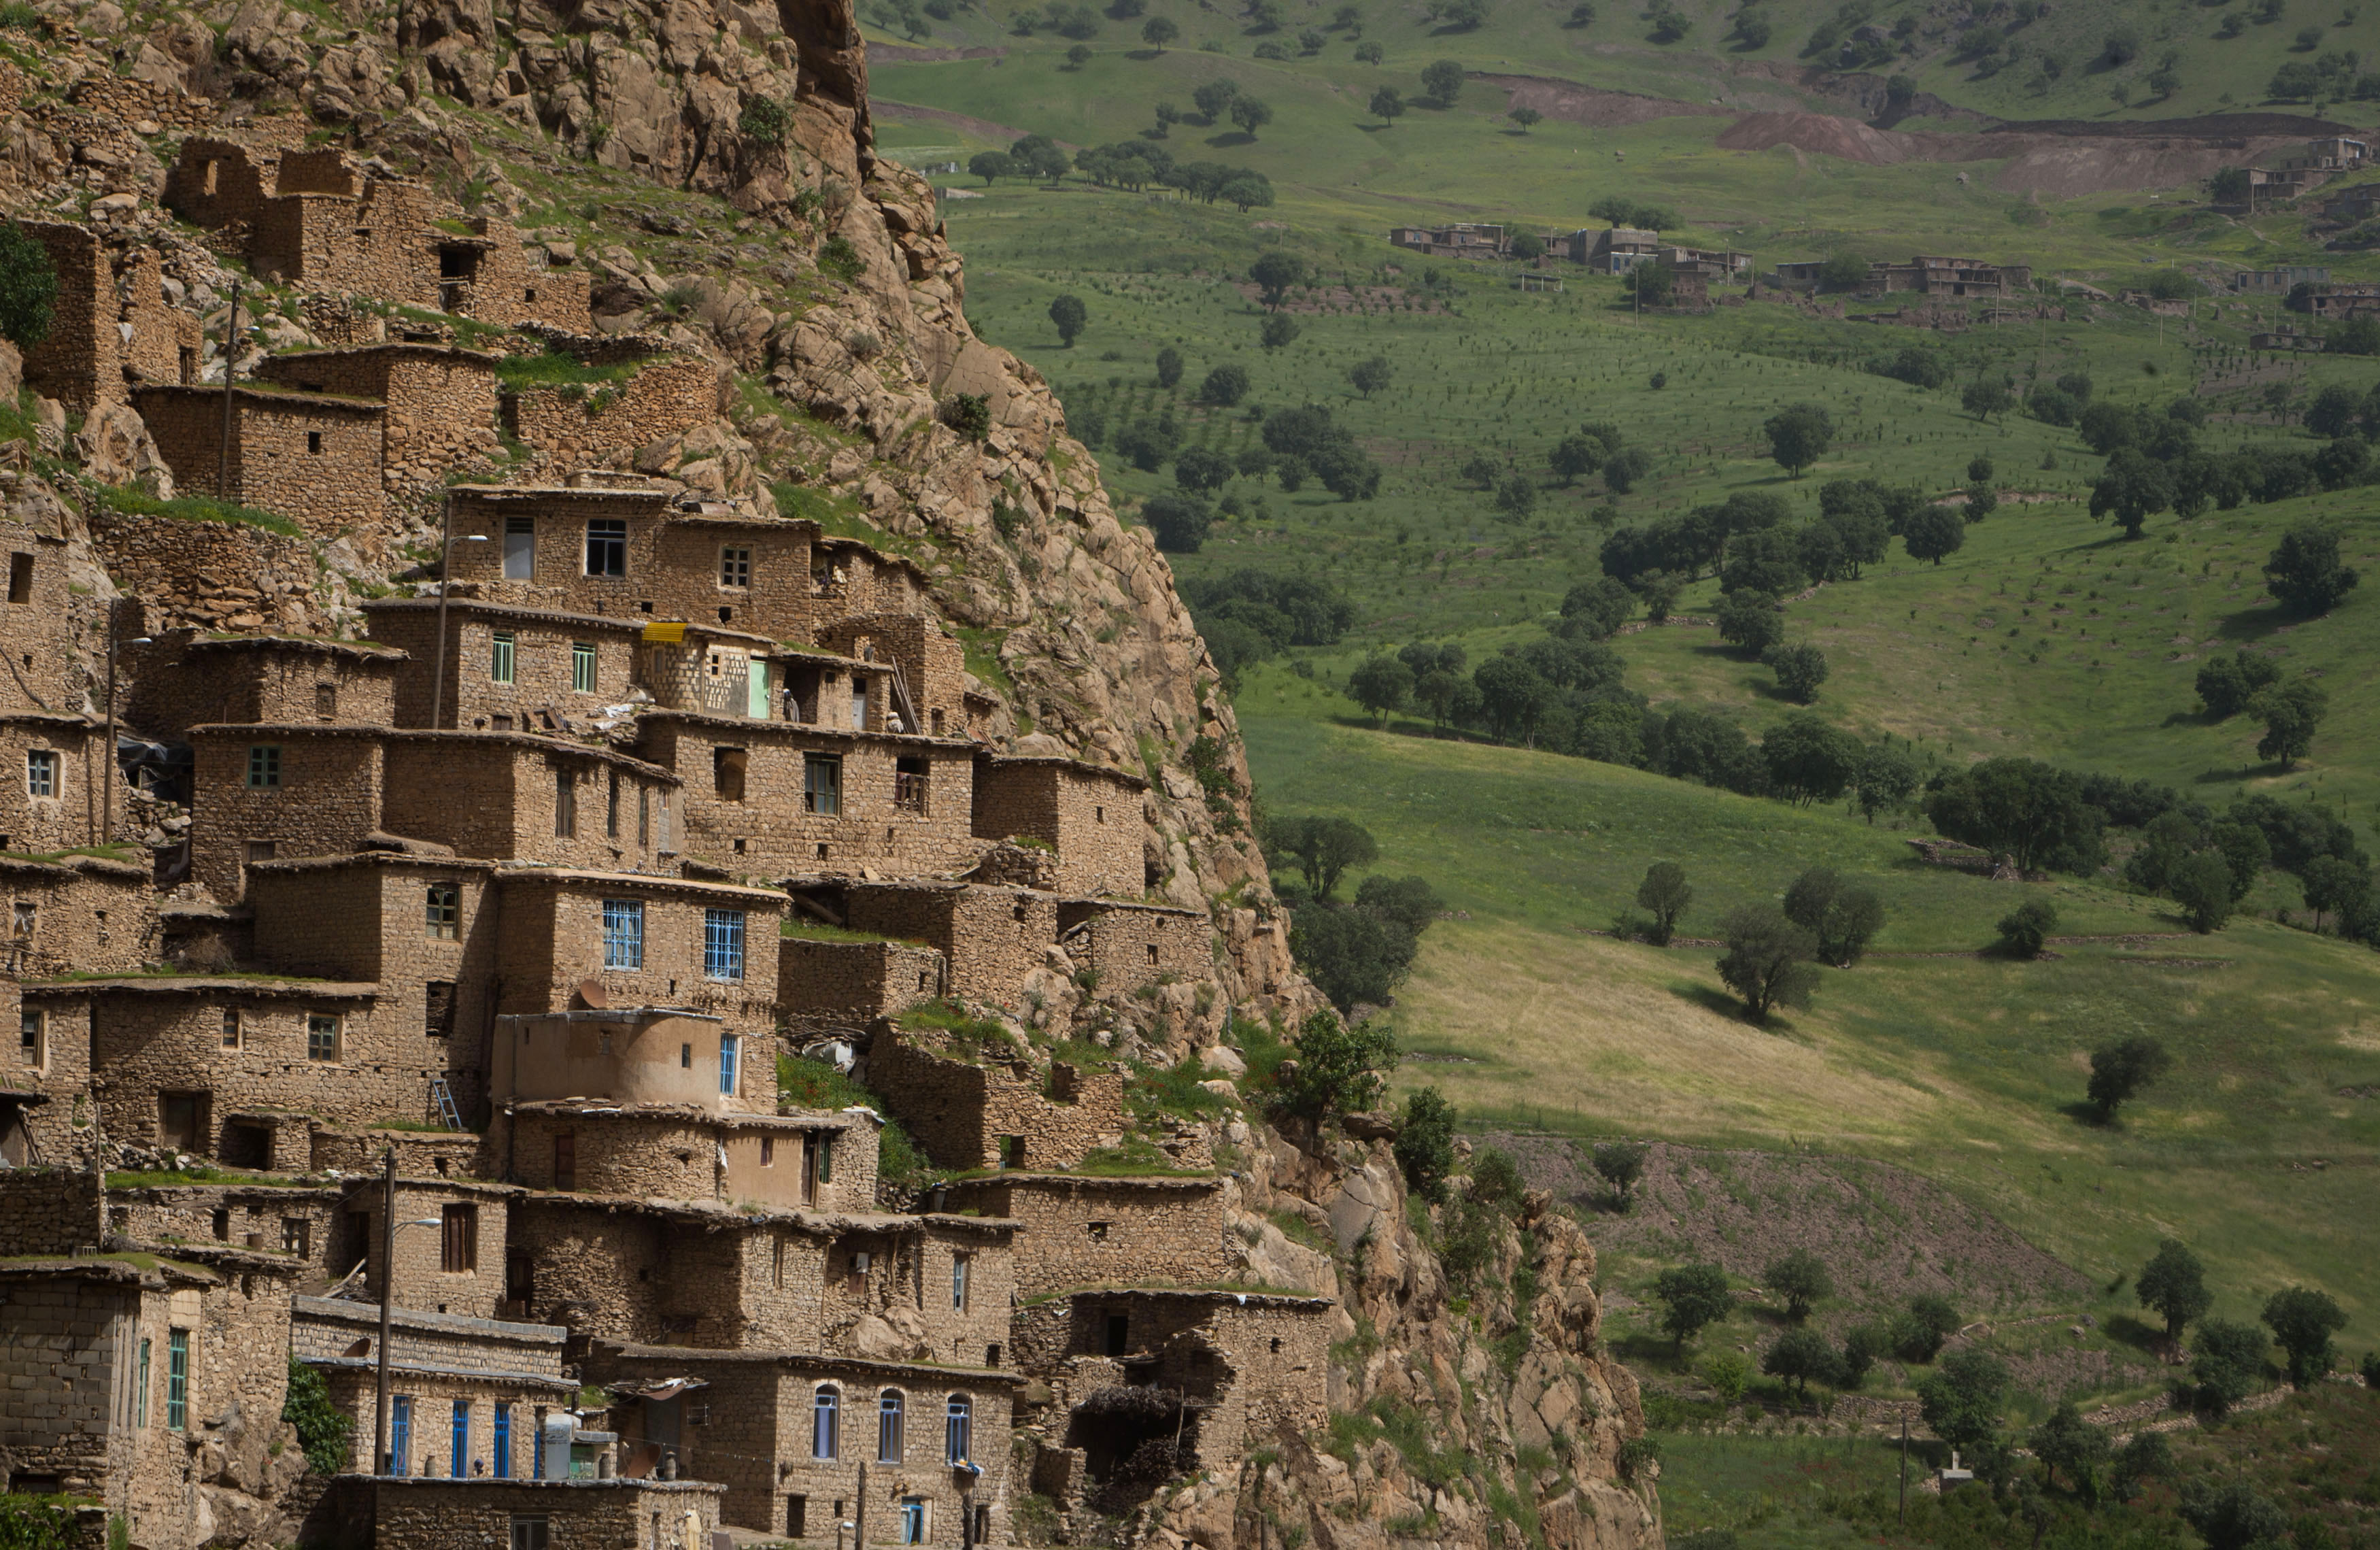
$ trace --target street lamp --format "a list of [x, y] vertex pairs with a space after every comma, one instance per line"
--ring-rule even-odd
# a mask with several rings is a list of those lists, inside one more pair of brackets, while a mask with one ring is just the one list
[[390, 1474], [390, 1352], [393, 1314], [394, 1251], [398, 1227], [441, 1226], [441, 1218], [424, 1218], [399, 1223], [395, 1217], [397, 1156], [392, 1145], [385, 1153], [383, 1184], [383, 1221], [375, 1422], [374, 1474]]

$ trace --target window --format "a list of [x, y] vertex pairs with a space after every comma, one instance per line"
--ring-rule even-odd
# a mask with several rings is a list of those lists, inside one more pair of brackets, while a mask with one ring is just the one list
[[740, 802], [744, 800], [748, 758], [746, 749], [721, 747], [713, 750], [714, 794], [722, 801]]
[[340, 1019], [335, 1015], [310, 1014], [308, 1018], [307, 1056], [310, 1061], [334, 1062], [340, 1058]]
[[404, 1395], [392, 1396], [391, 1404], [390, 1453], [387, 1473], [401, 1477], [408, 1474], [407, 1459], [409, 1453], [412, 1397]]
[[322, 433], [310, 431], [307, 434], [308, 440], [308, 451], [310, 455], [320, 456], [323, 449]]
[[649, 788], [639, 784], [638, 790], [637, 844], [641, 848], [650, 848], [650, 808]]
[[704, 970], [707, 978], [718, 981], [742, 981], [744, 972], [746, 912], [739, 910], [707, 909], [705, 912]]
[[842, 759], [839, 755], [819, 754], [805, 754], [805, 771], [804, 807], [807, 812], [823, 815], [839, 815], [841, 811]]
[[590, 519], [587, 525], [586, 546], [586, 574], [591, 577], [624, 578], [626, 573], [626, 522], [622, 519]]
[[597, 691], [597, 664], [596, 646], [588, 642], [575, 642], [572, 646], [572, 685], [574, 691], [591, 694]]
[[609, 775], [607, 793], [605, 833], [607, 838], [617, 839], [620, 835], [620, 810], [621, 778], [615, 769]]
[[495, 631], [491, 635], [490, 680], [494, 683], [509, 685], [516, 682], [516, 634], [511, 631]]
[[1111, 1313], [1106, 1317], [1105, 1327], [1104, 1354], [1111, 1357], [1123, 1356], [1129, 1349], [1129, 1323], [1127, 1313]]
[[318, 720], [330, 721], [335, 718], [337, 712], [337, 692], [335, 684], [322, 683], [316, 685], [314, 690], [315, 710]]
[[457, 1399], [453, 1402], [450, 1438], [450, 1478], [459, 1479], [468, 1478], [469, 1467], [469, 1406], [467, 1400]]
[[813, 1457], [821, 1459], [833, 1459], [839, 1458], [839, 1390], [830, 1385], [817, 1389], [814, 1399], [813, 1428]]
[[145, 1427], [147, 1423], [152, 1376], [152, 1340], [143, 1336], [139, 1346], [135, 1426]]
[[[762, 1167], [772, 1167], [774, 1161], [774, 1137], [765, 1135], [760, 1138], [759, 1148], [759, 1161]], [[775, 1284], [782, 1286], [782, 1242], [778, 1247], [778, 1260]]]
[[641, 970], [645, 906], [638, 900], [607, 899], [602, 902], [603, 934], [603, 967], [608, 970]]
[[249, 840], [245, 845], [245, 860], [249, 864], [273, 860], [277, 853], [277, 840]]
[[900, 1500], [897, 1543], [908, 1545], [920, 1545], [927, 1543], [927, 1503], [922, 1497], [905, 1496]]
[[740, 1052], [740, 1041], [736, 1035], [722, 1034], [719, 1070], [719, 1092], [723, 1096], [735, 1096], [737, 1090]]
[[834, 1152], [834, 1137], [831, 1132], [817, 1136], [816, 1159], [816, 1173], [818, 1183], [832, 1183], [832, 1162]]
[[510, 1520], [510, 1550], [549, 1550], [550, 1537], [550, 1519], [545, 1517], [515, 1516]]
[[798, 1539], [807, 1536], [807, 1496], [802, 1495], [794, 1495], [787, 1497], [786, 1524], [785, 1532], [788, 1537]]
[[187, 1431], [189, 1375], [189, 1331], [176, 1328], [169, 1330], [166, 1412], [166, 1425], [170, 1431]]
[[498, 1401], [493, 1408], [492, 1436], [492, 1471], [495, 1478], [511, 1478], [511, 1406]]
[[448, 1274], [472, 1274], [476, 1272], [478, 1228], [477, 1206], [473, 1204], [446, 1204], [442, 1210], [442, 1272]]
[[425, 898], [425, 927], [427, 936], [432, 940], [457, 940], [459, 924], [459, 885], [452, 882], [434, 882], [428, 885]]
[[901, 756], [896, 759], [894, 799], [895, 808], [922, 814], [926, 812], [929, 768], [927, 759], [916, 756]]
[[968, 1305], [968, 1292], [971, 1265], [971, 1254], [954, 1253], [952, 1262], [952, 1307], [957, 1311], [965, 1311]]
[[455, 1030], [456, 1003], [455, 985], [453, 982], [428, 981], [424, 985], [425, 1035], [434, 1037], [450, 1037]]
[[37, 1010], [24, 1010], [20, 1018], [20, 1052], [24, 1063], [35, 1066], [43, 1064], [45, 1014]]
[[284, 1217], [282, 1224], [282, 1244], [284, 1252], [302, 1259], [310, 1258], [310, 1222], [305, 1217]]
[[503, 577], [506, 580], [532, 580], [534, 575], [535, 529], [534, 519], [516, 516], [506, 518], [503, 539]]
[[281, 748], [276, 745], [251, 745], [249, 751], [247, 786], [253, 789], [277, 789], [282, 786]]
[[34, 556], [29, 553], [13, 553], [10, 557], [8, 583], [8, 602], [13, 604], [30, 604], [31, 594], [33, 579]]
[[721, 549], [720, 584], [723, 589], [748, 589], [752, 571], [751, 549], [747, 546], [725, 546]]
[[13, 931], [15, 937], [20, 941], [30, 941], [35, 934], [38, 920], [39, 905], [33, 901], [18, 900], [13, 904]]
[[946, 1417], [946, 1461], [953, 1465], [967, 1461], [970, 1458], [971, 1422], [971, 1400], [965, 1394], [954, 1394], [949, 1397]]
[[880, 1414], [878, 1462], [884, 1464], [897, 1464], [902, 1461], [903, 1439], [904, 1397], [897, 1389], [885, 1389], [880, 1395]]
[[47, 750], [31, 750], [26, 755], [27, 790], [29, 797], [52, 798], [58, 794], [59, 756], [55, 751]]
[[553, 1188], [559, 1190], [576, 1190], [575, 1132], [564, 1131], [556, 1134], [553, 1139]]
[[577, 801], [574, 773], [566, 769], [556, 769], [555, 774], [554, 831], [556, 837], [576, 838], [577, 824]]
[[229, 1007], [223, 1012], [221, 1022], [221, 1044], [224, 1049], [237, 1049], [243, 1046], [242, 1013], [238, 1007]]

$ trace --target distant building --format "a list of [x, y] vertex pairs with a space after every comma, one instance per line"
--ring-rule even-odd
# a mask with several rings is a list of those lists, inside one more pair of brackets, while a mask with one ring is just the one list
[[[1857, 294], [1865, 298], [1902, 292], [1950, 298], [2018, 296], [2030, 289], [2032, 275], [2029, 266], [2000, 264], [1985, 260], [1919, 254], [1905, 263], [1873, 261]], [[1825, 259], [1780, 262], [1768, 281], [1782, 289], [1810, 290], [1819, 285]]]
[[2320, 286], [2328, 284], [2331, 273], [2325, 265], [2292, 265], [2265, 270], [2242, 271], [2230, 275], [2230, 288], [2234, 293], [2285, 296], [2301, 284]]
[[1457, 223], [1439, 227], [1402, 226], [1392, 228], [1389, 237], [1392, 245], [1435, 256], [1495, 258], [1504, 252], [1508, 238], [1507, 229], [1503, 225]]

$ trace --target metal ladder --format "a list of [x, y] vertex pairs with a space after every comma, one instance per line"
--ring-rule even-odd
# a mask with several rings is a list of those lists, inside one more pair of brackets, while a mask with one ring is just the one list
[[443, 1076], [432, 1078], [429, 1086], [433, 1116], [450, 1130], [459, 1131], [464, 1128], [446, 1080]]

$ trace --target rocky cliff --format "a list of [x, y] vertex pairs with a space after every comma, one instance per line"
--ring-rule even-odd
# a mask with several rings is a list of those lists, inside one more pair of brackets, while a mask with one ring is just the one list
[[[992, 735], [1019, 752], [1069, 752], [1148, 775], [1154, 887], [1172, 902], [1212, 912], [1220, 948], [1210, 985], [1167, 986], [1154, 1005], [1095, 1005], [1053, 973], [1041, 1015], [1150, 1058], [1219, 1051], [1235, 1014], [1293, 1027], [1322, 1004], [1294, 970], [1251, 828], [1251, 787], [1230, 703], [1149, 533], [1122, 521], [1056, 399], [1034, 369], [975, 336], [965, 317], [963, 265], [945, 239], [929, 185], [873, 150], [864, 47], [845, 0], [395, 0], [151, 6], [144, 0], [39, 1], [39, 33], [0, 31], [0, 206], [87, 222], [117, 250], [161, 252], [169, 293], [207, 321], [210, 371], [227, 323], [241, 359], [326, 337], [314, 310], [271, 300], [230, 316], [227, 251], [159, 209], [175, 140], [200, 129], [340, 144], [518, 226], [554, 259], [590, 269], [600, 329], [650, 334], [717, 360], [729, 375], [720, 422], [623, 457], [632, 467], [820, 519], [917, 561], [997, 712]], [[1345, 1422], [1325, 1436], [1284, 1436], [1246, 1460], [1237, 1477], [1181, 1484], [1114, 1533], [1220, 1550], [1417, 1542], [1625, 1549], [1661, 1542], [1650, 1478], [1627, 1479], [1621, 1448], [1643, 1431], [1633, 1381], [1598, 1346], [1593, 1253], [1575, 1225], [1536, 1198], [1495, 1219], [1488, 1260], [1457, 1287], [1429, 1247], [1450, 1225], [1408, 1198], [1382, 1124], [1364, 1138], [1273, 1128], [1252, 1116], [1223, 1127], [1245, 1279], [1335, 1294], [1343, 1307], [1330, 1385]], [[42, 406], [0, 493], [76, 544], [91, 597], [138, 588], [145, 602], [237, 627], [340, 629], [357, 594], [421, 575], [430, 507], [357, 540], [315, 546], [310, 588], [293, 539], [237, 531], [211, 575], [129, 574], [88, 483], [144, 474], [138, 425], [76, 441], [55, 406]], [[214, 587], [238, 612], [205, 612]]]

